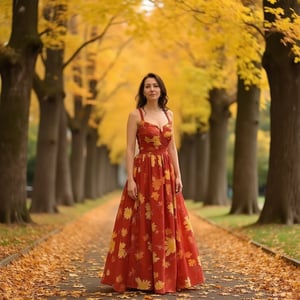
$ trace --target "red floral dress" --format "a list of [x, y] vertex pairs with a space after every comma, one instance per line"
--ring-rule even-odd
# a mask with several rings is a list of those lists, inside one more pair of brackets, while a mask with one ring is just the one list
[[161, 128], [145, 121], [140, 109], [141, 119], [137, 133], [137, 138], [139, 146], [139, 151], [134, 161], [134, 177], [137, 185], [138, 197], [136, 201], [129, 197], [127, 193], [127, 182], [125, 185], [118, 210], [103, 274], [102, 283], [110, 285], [117, 291], [121, 292], [130, 289], [147, 290], [162, 294], [192, 287], [203, 282], [204, 278], [199, 255], [183, 197], [181, 193], [175, 193], [175, 178], [173, 166], [167, 149], [172, 135], [172, 126], [167, 113], [168, 123]]

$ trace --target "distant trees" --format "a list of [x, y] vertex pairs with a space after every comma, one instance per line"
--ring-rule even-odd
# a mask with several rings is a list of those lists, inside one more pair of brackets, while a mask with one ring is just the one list
[[[171, 15], [178, 15], [176, 22], [180, 24], [178, 18], [187, 23], [189, 30], [179, 25], [177, 29], [182, 35], [180, 39], [174, 34], [174, 42], [186, 55], [192, 65], [207, 75], [202, 78], [202, 84], [207, 87], [206, 94], [201, 96], [210, 102], [211, 110], [208, 133], [209, 139], [209, 167], [206, 174], [207, 179], [207, 191], [202, 194], [204, 198], [200, 200], [207, 204], [223, 204], [228, 203], [226, 161], [227, 137], [227, 122], [231, 113], [231, 104], [238, 101], [236, 132], [236, 143], [234, 161], [233, 192], [232, 213], [250, 213], [257, 212], [257, 189], [256, 136], [258, 128], [259, 92], [261, 85], [261, 72], [260, 62], [263, 49], [263, 37], [261, 33], [262, 22], [261, 5], [259, 1], [220, 1], [179, 1], [175, 7], [171, 1], [165, 1], [168, 6], [170, 13], [164, 12], [164, 18], [167, 14], [170, 23], [174, 21]], [[195, 112], [201, 109], [201, 104], [199, 100]], [[192, 179], [192, 169], [188, 180]], [[201, 152], [194, 155], [203, 155]], [[196, 170], [202, 174], [202, 170]], [[243, 197], [246, 193], [249, 197]], [[235, 7], [234, 12], [231, 7]], [[244, 126], [247, 122], [249, 126]]]
[[[1, 194], [0, 215], [0, 222], [6, 223], [31, 221], [26, 201], [26, 189], [27, 137], [29, 118], [29, 110], [32, 82], [34, 82], [34, 89], [40, 104], [40, 116], [34, 186], [31, 210], [35, 212], [57, 212], [57, 202], [70, 205], [74, 202], [70, 184], [69, 154], [66, 143], [67, 135], [67, 122], [64, 101], [66, 94], [64, 83], [64, 69], [84, 47], [97, 40], [101, 40], [108, 29], [113, 23], [114, 18], [119, 18], [113, 25], [123, 24], [128, 31], [131, 27], [125, 24], [129, 17], [135, 18], [136, 3], [132, 0], [131, 7], [121, 0], [117, 3], [108, 1], [101, 7], [96, 3], [91, 3], [88, 11], [81, 10], [82, 21], [88, 24], [107, 24], [103, 33], [89, 40], [84, 36], [81, 45], [73, 46], [73, 52], [68, 61], [64, 61], [65, 44], [67, 29], [67, 23], [74, 10], [70, 10], [64, 1], [45, 1], [41, 4], [42, 18], [38, 21], [38, 1], [31, 1], [29, 5], [24, 1], [15, 1], [10, 5], [13, 9], [11, 37], [7, 45], [1, 43], [0, 50], [1, 92], [0, 109], [0, 166], [1, 170], [0, 181]], [[100, 151], [102, 167], [97, 164], [97, 172], [104, 172], [111, 175], [111, 182], [106, 182], [108, 188], [102, 188], [101, 192], [105, 193], [117, 186], [117, 179], [116, 167], [104, 160], [109, 160], [108, 151]], [[45, 46], [41, 58], [43, 67], [34, 73], [37, 56], [42, 48], [41, 35]], [[89, 77], [88, 84], [83, 86], [81, 92], [85, 93], [84, 88], [90, 93], [91, 82], [96, 80]], [[71, 7], [80, 10], [80, 6], [87, 8], [86, 3], [82, 1]], [[38, 22], [42, 29], [42, 33], [38, 35]], [[110, 50], [113, 52], [120, 43], [112, 46]], [[87, 133], [83, 138], [87, 140]], [[86, 170], [79, 170], [84, 174]]]
[[[271, 96], [271, 138], [270, 161], [266, 191], [266, 201], [259, 220], [260, 223], [276, 222], [292, 224], [299, 223], [300, 210], [299, 191], [299, 170], [297, 162], [299, 158], [299, 147], [297, 143], [299, 134], [298, 121], [297, 96], [299, 92], [299, 69], [300, 55], [299, 40], [300, 36], [299, 1], [226, 1], [182, 1], [174, 3], [166, 0], [164, 5], [168, 8], [168, 12], [159, 8], [164, 18], [174, 25], [172, 16], [176, 15], [176, 23], [186, 22], [188, 30], [182, 26], [177, 27], [178, 32], [183, 34], [179, 40], [177, 35], [172, 35], [174, 43], [184, 49], [194, 67], [203, 69], [207, 72], [210, 89], [223, 88], [227, 93], [237, 95], [238, 101], [234, 156], [233, 195], [231, 213], [258, 213], [257, 196], [258, 191], [257, 172], [256, 143], [259, 115], [258, 114], [262, 73], [261, 66], [261, 60], [267, 73]], [[232, 83], [236, 80], [237, 94], [225, 79], [224, 74], [229, 71], [232, 64], [236, 65], [236, 77], [230, 77]], [[208, 186], [216, 184], [216, 176], [212, 176], [211, 166], [208, 171]], [[189, 174], [189, 180], [193, 180], [194, 170], [185, 170], [185, 174]], [[210, 137], [210, 153], [216, 150], [212, 148], [214, 138]], [[201, 200], [206, 204], [209, 194], [203, 194], [207, 197]], [[215, 168], [223, 173], [221, 164]], [[220, 184], [212, 190], [220, 189]], [[288, 120], [284, 121], [285, 116], [289, 116]], [[214, 160], [212, 166], [218, 163]], [[216, 200], [216, 195], [210, 199]], [[231, 7], [235, 7], [234, 14]], [[190, 40], [198, 42], [192, 44]], [[187, 22], [189, 14], [191, 18]]]

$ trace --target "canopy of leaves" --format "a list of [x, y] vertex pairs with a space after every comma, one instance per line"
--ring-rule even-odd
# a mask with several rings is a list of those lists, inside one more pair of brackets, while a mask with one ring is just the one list
[[300, 36], [300, 18], [299, 14], [300, 6], [298, 1], [297, 11], [289, 7], [289, 8], [284, 9], [282, 5], [280, 8], [278, 4], [277, 6], [278, 1], [274, 0], [269, 0], [270, 6], [265, 7], [264, 10], [266, 14], [270, 14], [271, 16], [270, 20], [266, 20], [264, 25], [267, 32], [267, 34], [271, 34], [277, 32], [282, 34], [282, 43], [287, 46], [290, 46], [294, 56], [294, 62], [299, 64], [300, 60], [300, 48], [299, 44]]
[[[237, 73], [244, 79], [246, 83], [262, 86], [261, 71], [258, 67], [264, 47], [263, 32], [263, 14], [261, 1], [216, 0], [208, 1], [201, 0], [129, 1], [122, 0], [112, 1], [101, 1], [101, 6], [97, 0], [77, 1], [71, 5], [66, 0], [41, 0], [40, 5], [40, 20], [39, 25], [45, 47], [56, 48], [65, 47], [65, 63], [69, 61], [77, 50], [93, 36], [100, 37], [94, 42], [89, 44], [78, 52], [75, 60], [64, 68], [66, 99], [65, 103], [69, 113], [73, 114], [74, 95], [81, 96], [84, 105], [94, 105], [92, 116], [89, 123], [94, 127], [99, 126], [99, 144], [106, 144], [111, 151], [111, 159], [116, 162], [121, 160], [126, 146], [125, 132], [128, 113], [135, 108], [135, 97], [141, 78], [148, 72], [155, 72], [162, 76], [167, 86], [170, 99], [168, 105], [174, 112], [178, 145], [180, 145], [180, 134], [185, 133], [193, 134], [196, 130], [204, 131], [208, 129], [208, 121], [210, 113], [210, 107], [207, 100], [209, 90], [215, 87], [226, 89], [231, 95], [235, 94]], [[97, 99], [90, 100], [89, 80], [97, 80]], [[8, 22], [10, 1], [4, 1], [3, 12], [0, 22]], [[81, 69], [82, 84], [74, 83], [74, 65]], [[53, 22], [53, 7], [62, 7], [59, 17]], [[43, 74], [42, 59], [38, 61], [38, 73]], [[93, 62], [93, 72], [89, 72], [89, 57]], [[0, 38], [5, 40], [5, 33], [1, 31]]]

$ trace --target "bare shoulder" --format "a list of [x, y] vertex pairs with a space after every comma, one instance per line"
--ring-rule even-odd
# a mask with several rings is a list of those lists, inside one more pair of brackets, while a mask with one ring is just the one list
[[166, 112], [168, 115], [171, 121], [172, 119], [173, 121], [173, 113], [169, 108]]
[[129, 114], [128, 120], [132, 121], [137, 122], [140, 120], [140, 115], [138, 109], [134, 109], [136, 110], [131, 111]]

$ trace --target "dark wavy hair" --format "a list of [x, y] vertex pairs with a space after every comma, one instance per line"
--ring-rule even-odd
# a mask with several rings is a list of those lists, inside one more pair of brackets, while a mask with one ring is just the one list
[[139, 108], [141, 108], [145, 106], [147, 102], [147, 100], [143, 92], [144, 92], [144, 88], [145, 80], [148, 78], [154, 78], [158, 84], [160, 88], [161, 94], [158, 100], [158, 104], [161, 109], [166, 110], [167, 110], [166, 103], [167, 105], [168, 100], [167, 91], [164, 83], [160, 76], [154, 73], [148, 73], [142, 80], [139, 87], [137, 96], [136, 97], [137, 103], [136, 107]]

